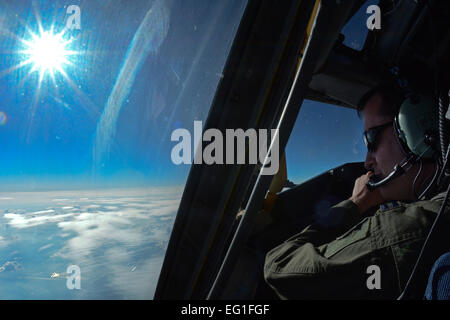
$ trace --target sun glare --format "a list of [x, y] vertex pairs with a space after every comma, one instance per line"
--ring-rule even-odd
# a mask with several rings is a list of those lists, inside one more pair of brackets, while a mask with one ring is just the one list
[[23, 64], [32, 64], [31, 72], [39, 71], [41, 82], [46, 73], [49, 73], [53, 78], [56, 71], [65, 74], [64, 69], [64, 65], [70, 65], [71, 63], [68, 59], [69, 56], [76, 54], [76, 52], [68, 50], [67, 46], [72, 41], [63, 39], [63, 33], [55, 34], [51, 31], [46, 31], [48, 32], [41, 31], [39, 35], [31, 33], [31, 40], [21, 40], [26, 45], [26, 49], [21, 52], [26, 56], [27, 60]]

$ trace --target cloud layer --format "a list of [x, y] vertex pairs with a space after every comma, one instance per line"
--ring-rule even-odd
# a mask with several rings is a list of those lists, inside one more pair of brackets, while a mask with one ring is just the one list
[[[147, 189], [62, 192], [2, 193], [0, 197], [9, 199], [0, 202], [0, 221], [5, 235], [0, 236], [0, 249], [4, 256], [15, 257], [14, 268], [9, 268], [12, 277], [27, 279], [26, 286], [42, 286], [42, 282], [55, 286], [54, 282], [46, 282], [54, 272], [63, 273], [68, 265], [75, 264], [81, 268], [82, 289], [70, 293], [74, 298], [93, 299], [152, 299], [181, 195], [182, 188], [152, 188]], [[61, 298], [50, 291], [42, 297], [38, 294], [28, 297], [26, 291], [23, 298]], [[65, 295], [69, 294], [64, 281], [58, 281], [58, 292]], [[0, 260], [0, 266], [11, 266], [7, 260]]]

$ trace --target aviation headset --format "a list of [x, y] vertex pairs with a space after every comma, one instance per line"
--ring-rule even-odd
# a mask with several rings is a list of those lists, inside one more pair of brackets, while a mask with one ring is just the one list
[[[424, 161], [439, 161], [440, 149], [439, 144], [438, 109], [438, 105], [432, 98], [427, 95], [415, 92], [408, 88], [404, 87], [401, 95], [403, 100], [397, 114], [394, 119], [394, 127], [397, 139], [405, 154], [405, 159], [394, 167], [393, 171], [386, 177], [380, 181], [374, 181], [372, 180], [367, 183], [367, 187], [371, 190], [383, 185], [396, 178], [402, 175], [416, 163]], [[438, 167], [432, 181], [429, 186], [421, 196], [424, 195], [435, 181], [440, 167]]]
[[406, 154], [413, 154], [421, 159], [430, 159], [437, 160], [440, 154], [439, 142], [438, 117], [438, 105], [428, 96], [421, 94], [412, 94], [404, 100], [400, 107], [398, 115], [394, 118], [394, 126], [398, 140]]

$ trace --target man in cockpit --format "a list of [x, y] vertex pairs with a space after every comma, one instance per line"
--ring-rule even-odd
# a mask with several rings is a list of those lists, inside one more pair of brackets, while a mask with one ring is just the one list
[[[335, 222], [332, 226], [313, 224], [267, 253], [264, 270], [264, 278], [281, 299], [396, 299], [404, 289], [432, 224], [441, 206], [448, 183], [437, 187], [439, 142], [429, 129], [437, 125], [432, 114], [437, 112], [423, 95], [407, 100], [392, 86], [378, 86], [363, 96], [358, 107], [358, 113], [362, 113], [364, 125], [364, 139], [368, 150], [365, 162], [366, 173], [355, 181], [352, 196], [329, 210], [329, 218]], [[412, 141], [421, 133], [421, 141]], [[423, 128], [412, 128], [417, 123]], [[408, 117], [414, 119], [409, 124]]]

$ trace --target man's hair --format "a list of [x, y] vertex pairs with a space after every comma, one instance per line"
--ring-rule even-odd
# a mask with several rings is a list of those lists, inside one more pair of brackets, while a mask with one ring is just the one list
[[361, 118], [363, 111], [365, 107], [368, 102], [373, 96], [378, 95], [381, 97], [382, 103], [380, 113], [382, 115], [395, 117], [398, 113], [401, 105], [404, 99], [404, 96], [400, 89], [392, 85], [381, 84], [373, 88], [363, 95], [360, 99], [357, 105], [357, 112], [359, 117]]

